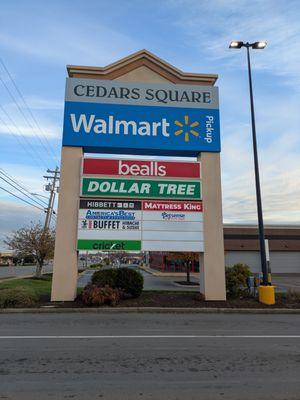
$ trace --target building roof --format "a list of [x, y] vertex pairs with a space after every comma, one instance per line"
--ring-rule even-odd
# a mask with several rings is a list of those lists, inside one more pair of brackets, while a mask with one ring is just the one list
[[7, 250], [3, 251], [0, 251], [0, 257], [12, 257], [13, 255], [13, 251]]
[[[224, 243], [225, 251], [259, 251], [258, 227], [254, 225], [224, 225]], [[269, 240], [269, 247], [270, 251], [300, 251], [300, 226], [294, 225], [266, 225], [264, 230], [265, 232], [265, 238]]]
[[213, 86], [218, 78], [218, 75], [214, 74], [208, 74], [185, 72], [175, 67], [147, 50], [143, 49], [104, 67], [79, 66], [75, 65], [67, 65], [67, 69], [69, 77], [81, 78], [98, 79], [111, 80], [115, 79], [141, 67], [145, 67], [160, 75], [170, 82], [184, 84], [196, 84]]

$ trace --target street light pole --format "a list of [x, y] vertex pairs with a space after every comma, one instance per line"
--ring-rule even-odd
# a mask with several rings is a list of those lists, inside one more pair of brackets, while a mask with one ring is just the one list
[[260, 184], [259, 169], [257, 149], [256, 129], [255, 122], [254, 102], [253, 98], [252, 77], [251, 73], [250, 52], [250, 47], [253, 49], [264, 49], [266, 46], [266, 42], [256, 42], [252, 43], [239, 41], [232, 41], [229, 47], [232, 48], [239, 49], [242, 47], [246, 47], [247, 51], [248, 76], [249, 80], [250, 101], [251, 113], [252, 136], [253, 144], [254, 162], [255, 176], [256, 192], [257, 210], [259, 230], [260, 255], [261, 261], [261, 268], [263, 276], [263, 285], [265, 286], [269, 285], [268, 278], [268, 270], [267, 266], [266, 253], [264, 233], [264, 228], [262, 206]]
[[259, 169], [257, 149], [256, 128], [255, 123], [255, 116], [253, 95], [252, 80], [251, 70], [250, 55], [250, 44], [246, 43], [247, 54], [248, 72], [249, 83], [250, 99], [251, 113], [252, 135], [253, 144], [254, 162], [255, 174], [256, 194], [257, 208], [259, 231], [260, 254], [261, 262], [261, 266], [263, 277], [263, 285], [268, 285], [268, 273], [266, 255], [265, 241], [264, 232], [264, 227], [261, 196], [260, 182]]

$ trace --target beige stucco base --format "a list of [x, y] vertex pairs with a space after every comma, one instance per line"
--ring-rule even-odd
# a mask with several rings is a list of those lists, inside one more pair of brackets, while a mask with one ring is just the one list
[[200, 256], [200, 292], [204, 295], [206, 300], [226, 300], [225, 277], [224, 245], [223, 232], [221, 185], [220, 153], [201, 153], [198, 158], [201, 164], [203, 207], [204, 211], [203, 216], [204, 242], [204, 252]]
[[61, 170], [60, 189], [58, 208], [55, 248], [51, 301], [73, 301], [76, 296], [78, 269], [78, 254], [76, 249], [77, 237], [77, 217], [78, 213], [80, 186], [80, 173], [82, 154], [82, 148], [76, 147], [63, 147], [61, 158]]

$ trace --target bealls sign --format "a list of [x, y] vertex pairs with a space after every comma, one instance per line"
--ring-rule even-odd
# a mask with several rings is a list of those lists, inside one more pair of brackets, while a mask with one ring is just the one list
[[193, 178], [197, 179], [200, 178], [200, 162], [184, 162], [162, 161], [136, 160], [124, 160], [96, 158], [83, 158], [82, 173], [83, 175], [124, 176], [156, 177], [163, 178]]
[[64, 124], [63, 146], [82, 146], [86, 152], [96, 152], [165, 155], [175, 155], [194, 156], [203, 151], [220, 152], [219, 116], [218, 103], [218, 88], [207, 86], [144, 84], [136, 84], [73, 78], [67, 78]]

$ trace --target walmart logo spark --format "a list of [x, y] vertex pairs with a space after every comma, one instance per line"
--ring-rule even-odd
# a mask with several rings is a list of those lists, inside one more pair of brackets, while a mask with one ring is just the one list
[[176, 136], [180, 135], [184, 133], [184, 141], [187, 142], [188, 142], [190, 138], [190, 134], [196, 137], [199, 137], [199, 132], [195, 131], [196, 130], [192, 129], [199, 125], [199, 121], [195, 121], [190, 124], [189, 121], [189, 117], [190, 116], [186, 115], [184, 117], [184, 123], [181, 122], [177, 120], [175, 120], [175, 125], [176, 125], [181, 128], [174, 132]]

